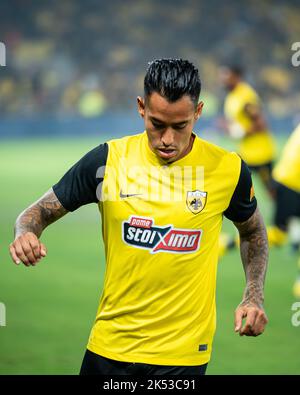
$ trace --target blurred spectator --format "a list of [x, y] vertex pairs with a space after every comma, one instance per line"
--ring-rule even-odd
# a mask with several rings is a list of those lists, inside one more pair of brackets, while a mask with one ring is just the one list
[[[77, 113], [87, 116], [97, 116], [110, 107], [124, 109], [132, 108], [135, 104], [135, 99], [142, 89], [142, 76], [149, 60], [161, 57], [181, 57], [190, 59], [198, 66], [203, 77], [204, 91], [209, 101], [207, 116], [217, 112], [216, 98], [220, 95], [216, 81], [217, 66], [224, 58], [228, 60], [238, 58], [246, 65], [258, 90], [264, 94], [263, 100], [271, 113], [277, 117], [290, 116], [300, 105], [300, 82], [297, 71], [290, 66], [291, 43], [300, 38], [300, 10], [296, 0], [264, 2], [256, 0], [250, 2], [229, 0], [225, 2], [197, 0], [129, 0], [125, 1], [84, 0], [58, 0], [38, 2], [33, 0], [1, 0], [0, 40], [7, 45], [7, 66], [0, 68], [0, 115], [52, 113]], [[86, 81], [92, 77], [94, 86], [86, 86]]]

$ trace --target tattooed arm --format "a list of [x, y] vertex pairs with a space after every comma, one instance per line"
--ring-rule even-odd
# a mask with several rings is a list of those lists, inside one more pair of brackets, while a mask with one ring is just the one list
[[[263, 332], [268, 320], [263, 308], [264, 296], [264, 284], [268, 259], [268, 244], [265, 226], [261, 214], [257, 208], [252, 216], [246, 221], [242, 223], [233, 222], [239, 231], [240, 239], [240, 251], [246, 278], [246, 287], [244, 293], [243, 300], [237, 308], [235, 312], [235, 331], [241, 335], [252, 336], [258, 336]], [[242, 328], [242, 319], [246, 317], [246, 322]]]
[[45, 246], [39, 240], [39, 238], [46, 227], [63, 216], [68, 212], [61, 204], [51, 188], [36, 202], [23, 211], [17, 218], [15, 226], [15, 239], [13, 243], [11, 243], [9, 248], [12, 259], [17, 265], [22, 261], [26, 266], [35, 265], [38, 261], [45, 256], [47, 252]]

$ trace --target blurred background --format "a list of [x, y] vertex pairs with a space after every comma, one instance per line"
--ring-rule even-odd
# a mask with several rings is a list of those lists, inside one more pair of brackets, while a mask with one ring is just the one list
[[[6, 327], [0, 327], [0, 374], [77, 374], [95, 315], [103, 283], [104, 261], [100, 221], [96, 207], [85, 207], [48, 228], [42, 237], [49, 250], [48, 257], [35, 268], [15, 267], [10, 261], [7, 248], [13, 237], [13, 226], [17, 215], [55, 183], [71, 165], [89, 150], [107, 139], [143, 131], [143, 124], [136, 111], [136, 97], [143, 93], [143, 79], [148, 62], [156, 58], [170, 57], [190, 59], [199, 69], [203, 85], [201, 97], [205, 104], [203, 116], [195, 128], [198, 134], [227, 148], [234, 149], [235, 143], [219, 129], [225, 93], [218, 80], [219, 66], [224, 62], [244, 64], [247, 80], [259, 93], [269, 125], [278, 142], [279, 154], [284, 142], [300, 119], [300, 69], [291, 65], [292, 43], [300, 40], [300, 5], [298, 0], [246, 1], [160, 0], [84, 0], [37, 1], [31, 0], [0, 0], [0, 41], [6, 45], [6, 67], [0, 67], [0, 200], [0, 302], [6, 305]], [[233, 333], [233, 313], [242, 296], [244, 277], [238, 251], [233, 251], [223, 258], [220, 264], [218, 280], [218, 324], [213, 357], [206, 374], [300, 374], [300, 328], [291, 324], [293, 298], [291, 287], [296, 271], [295, 258], [287, 247], [271, 251], [268, 279], [266, 285], [266, 308], [270, 321], [267, 332], [257, 339], [240, 338]], [[257, 194], [266, 222], [271, 221], [272, 203], [254, 176]], [[231, 226], [225, 222], [225, 229], [232, 233]]]
[[[59, 135], [67, 132], [71, 128], [62, 121], [67, 119], [72, 125], [72, 134], [105, 131], [123, 133], [134, 131], [136, 122], [135, 109], [135, 97], [142, 92], [142, 84], [147, 62], [155, 58], [168, 57], [181, 57], [193, 61], [200, 71], [203, 82], [204, 117], [213, 117], [219, 112], [222, 95], [217, 77], [219, 64], [223, 61], [242, 62], [245, 66], [248, 80], [253, 83], [260, 93], [275, 129], [281, 131], [288, 128], [300, 104], [300, 89], [299, 71], [291, 66], [291, 44], [300, 38], [300, 10], [298, 1], [232, 1], [166, 0], [162, 2], [157, 0], [70, 1], [1, 0], [1, 13], [0, 36], [7, 48], [7, 67], [1, 69], [0, 94], [0, 109], [1, 121], [10, 123], [1, 125], [0, 134], [11, 136], [22, 134], [26, 136], [36, 133], [40, 136], [50, 132]], [[110, 117], [114, 119], [118, 114], [122, 119], [122, 125], [112, 125]], [[72, 121], [77, 117], [81, 118], [80, 125]], [[36, 126], [37, 119], [41, 119], [36, 132]], [[90, 118], [100, 117], [96, 122]]]

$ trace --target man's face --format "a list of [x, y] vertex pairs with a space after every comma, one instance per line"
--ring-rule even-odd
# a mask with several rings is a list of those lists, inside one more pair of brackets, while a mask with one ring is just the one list
[[240, 80], [240, 77], [228, 68], [226, 67], [221, 67], [219, 73], [219, 78], [222, 85], [226, 90], [232, 90]]
[[138, 96], [138, 110], [140, 114], [144, 119], [149, 145], [152, 151], [161, 159], [167, 163], [173, 162], [183, 157], [191, 150], [193, 142], [192, 133], [194, 125], [202, 113], [203, 102], [199, 103], [196, 108], [190, 96], [186, 95], [175, 102], [171, 103], [159, 94], [155, 92], [148, 97], [146, 101]]

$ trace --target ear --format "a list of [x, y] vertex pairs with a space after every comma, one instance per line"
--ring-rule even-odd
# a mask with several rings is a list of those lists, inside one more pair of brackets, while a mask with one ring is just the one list
[[197, 121], [201, 115], [202, 113], [202, 111], [204, 104], [202, 101], [200, 101], [197, 106], [196, 108], [195, 115], [195, 121]]
[[144, 118], [145, 112], [145, 102], [143, 98], [139, 96], [137, 98], [138, 111], [142, 118]]

